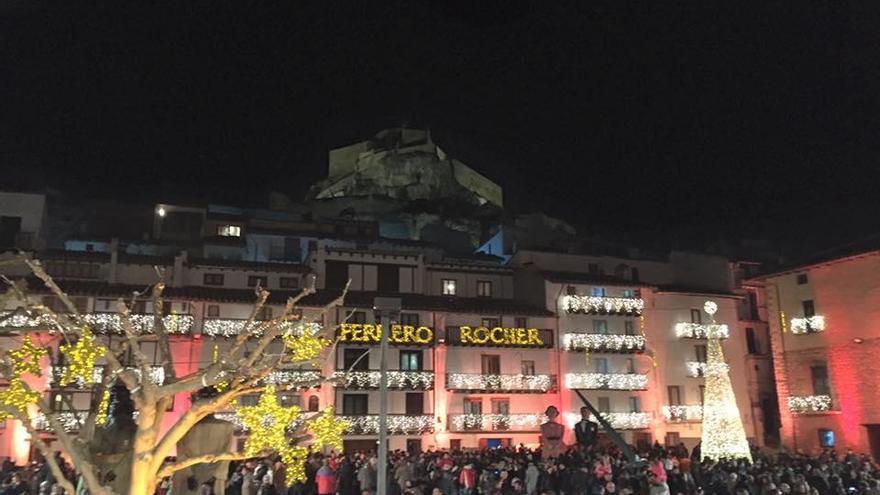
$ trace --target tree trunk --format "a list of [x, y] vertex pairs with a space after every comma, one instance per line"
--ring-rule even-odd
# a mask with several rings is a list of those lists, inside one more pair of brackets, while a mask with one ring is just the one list
[[131, 483], [127, 495], [154, 495], [155, 493], [158, 480], [156, 480], [156, 473], [149, 458], [136, 459], [133, 462], [132, 466]]
[[158, 433], [156, 423], [156, 405], [152, 403], [141, 404], [138, 419], [138, 427], [134, 442], [134, 455], [132, 461], [129, 495], [154, 495], [158, 480], [156, 479], [157, 469], [153, 457], [153, 451]]

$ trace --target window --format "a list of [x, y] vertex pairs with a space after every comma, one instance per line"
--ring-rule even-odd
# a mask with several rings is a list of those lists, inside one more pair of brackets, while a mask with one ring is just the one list
[[629, 406], [629, 412], [634, 413], [642, 412], [640, 410], [640, 402], [638, 397], [637, 396], [633, 396], [628, 398]]
[[399, 292], [400, 286], [400, 269], [397, 265], [385, 264], [379, 264], [377, 271], [377, 290], [381, 292], [394, 293]]
[[279, 404], [283, 406], [288, 408], [293, 406], [300, 407], [300, 396], [290, 393], [283, 393], [278, 395], [278, 400]]
[[593, 320], [593, 333], [598, 334], [608, 334], [608, 324], [607, 320]]
[[605, 297], [606, 293], [606, 289], [603, 287], [592, 287], [591, 291], [591, 295], [594, 297]]
[[594, 263], [589, 263], [588, 266], [588, 272], [591, 274], [599, 274], [600, 270], [598, 264]]
[[483, 374], [500, 374], [500, 355], [485, 355], [485, 354], [481, 356], [481, 368]]
[[424, 413], [424, 393], [418, 392], [413, 393], [406, 393], [405, 400], [405, 414], [410, 415], [418, 415]]
[[695, 353], [695, 357], [697, 362], [703, 363], [707, 362], [707, 345], [694, 345]]
[[633, 374], [636, 373], [635, 360], [632, 358], [627, 358], [626, 361], [626, 367], [627, 373]]
[[705, 401], [705, 387], [704, 385], [700, 385], [699, 387], [700, 405], [704, 405]]
[[299, 277], [280, 277], [279, 282], [279, 287], [283, 289], [295, 289], [299, 288]]
[[217, 228], [217, 235], [227, 237], [241, 237], [241, 230], [240, 226], [232, 225], [219, 225]]
[[402, 325], [406, 325], [418, 327], [420, 323], [419, 313], [401, 313], [399, 317], [400, 323]]
[[668, 398], [668, 405], [682, 405], [681, 390], [680, 386], [675, 385], [675, 386], [667, 386]]
[[637, 283], [640, 279], [639, 271], [637, 267], [631, 267], [631, 280]]
[[575, 286], [571, 285], [567, 285], [569, 286], [566, 286], [566, 295], [570, 295], [571, 296], [577, 295], [577, 292]]
[[670, 447], [674, 447], [679, 445], [680, 441], [680, 434], [677, 432], [667, 432], [664, 438], [665, 446]]
[[522, 360], [521, 363], [521, 374], [527, 376], [531, 376], [535, 375], [535, 362], [531, 360]]
[[481, 325], [487, 328], [494, 328], [499, 327], [501, 326], [499, 318], [485, 318], [481, 319]]
[[349, 280], [349, 272], [348, 263], [340, 261], [331, 261], [325, 261], [325, 287], [328, 289], [339, 289], [345, 287]]
[[343, 415], [365, 415], [368, 411], [368, 394], [343, 394]]
[[400, 353], [400, 370], [409, 371], [422, 371], [422, 351], [412, 350], [402, 350]]
[[206, 273], [203, 278], [204, 285], [213, 285], [220, 286], [224, 285], [224, 274]]
[[690, 311], [691, 323], [695, 323], [700, 324], [702, 323], [701, 318], [701, 310], [699, 309], [691, 309]]
[[465, 397], [463, 403], [464, 414], [482, 414], [482, 399], [478, 397]]
[[808, 318], [814, 316], [815, 316], [815, 308], [813, 300], [806, 300], [802, 302], [804, 318]]
[[602, 413], [607, 413], [611, 412], [610, 399], [609, 397], [597, 397], [597, 410]]
[[800, 273], [802, 274], [798, 274], [796, 280], [798, 285], [803, 285], [808, 283], [808, 275], [805, 273]]
[[492, 297], [492, 281], [477, 281], [477, 297]]
[[835, 436], [833, 430], [823, 429], [819, 429], [818, 432], [820, 446], [824, 448], [835, 448]]
[[458, 451], [461, 450], [461, 439], [450, 439], [450, 450], [454, 451]]
[[634, 293], [632, 289], [624, 289], [622, 292], [622, 297], [627, 298], [632, 298], [634, 297]]
[[264, 321], [272, 319], [273, 315], [272, 308], [268, 306], [262, 306], [256, 315], [256, 320]]
[[363, 311], [347, 311], [346, 315], [346, 319], [348, 323], [362, 323], [360, 324], [366, 323], [366, 313]]
[[[491, 411], [493, 415], [502, 416], [509, 416], [510, 412], [510, 406], [509, 399], [491, 399]], [[507, 430], [510, 426], [508, 422], [502, 421], [498, 421], [492, 420], [492, 430]]]
[[209, 318], [219, 318], [220, 316], [220, 306], [216, 304], [209, 304], [206, 311], [208, 319]]
[[634, 322], [632, 321], [625, 321], [624, 324], [624, 331], [625, 335], [635, 335], [634, 330]]
[[344, 370], [365, 371], [369, 371], [369, 357], [367, 349], [344, 349], [343, 354], [343, 366]]
[[524, 317], [516, 317], [514, 320], [514, 327], [519, 328], [528, 328], [528, 318]]
[[746, 328], [746, 332], [747, 348], [749, 354], [758, 354], [757, 342], [755, 333], [754, 328]]
[[265, 288], [268, 286], [268, 281], [267, 276], [249, 276], [247, 283], [249, 287], [255, 287], [259, 285], [260, 287]]
[[596, 373], [608, 373], [608, 362], [607, 358], [594, 358], [595, 368]]
[[442, 294], [452, 296], [456, 295], [456, 280], [452, 279], [442, 279]]
[[313, 395], [309, 397], [308, 402], [308, 411], [311, 412], [315, 412], [319, 411], [320, 407], [319, 406], [319, 398], [317, 395]]
[[823, 364], [811, 366], [811, 375], [813, 390], [815, 395], [830, 395], [830, 385], [828, 375], [827, 366]]

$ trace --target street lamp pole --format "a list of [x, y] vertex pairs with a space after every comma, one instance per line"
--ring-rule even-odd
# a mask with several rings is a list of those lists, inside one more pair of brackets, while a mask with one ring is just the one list
[[388, 342], [391, 326], [398, 323], [400, 312], [401, 302], [400, 298], [375, 297], [374, 302], [374, 309], [376, 320], [380, 327], [380, 374], [379, 393], [380, 397], [379, 426], [378, 468], [377, 479], [377, 495], [386, 495], [387, 491], [388, 449], [388, 393], [387, 364]]

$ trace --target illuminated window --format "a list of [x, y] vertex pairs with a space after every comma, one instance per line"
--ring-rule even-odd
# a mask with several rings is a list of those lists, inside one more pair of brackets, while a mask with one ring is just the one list
[[400, 369], [406, 371], [422, 371], [422, 351], [402, 350], [400, 353]]
[[219, 225], [217, 228], [217, 235], [227, 237], [241, 237], [241, 227], [234, 225]]
[[492, 297], [492, 281], [477, 281], [477, 297]]
[[456, 280], [452, 279], [442, 279], [442, 291], [443, 295], [448, 295], [452, 296], [456, 295]]
[[591, 295], [595, 297], [605, 297], [606, 293], [606, 289], [603, 287], [593, 287], [591, 290]]

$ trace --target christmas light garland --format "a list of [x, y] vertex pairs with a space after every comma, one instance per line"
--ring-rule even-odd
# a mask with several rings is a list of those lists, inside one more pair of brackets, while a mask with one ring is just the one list
[[573, 351], [614, 352], [640, 352], [644, 351], [646, 340], [644, 336], [635, 335], [600, 334], [586, 333], [567, 333], [563, 335], [563, 345], [566, 350]]
[[644, 300], [640, 298], [608, 297], [594, 296], [565, 295], [562, 300], [562, 305], [566, 312], [571, 313], [614, 313], [640, 315], [644, 308]]
[[663, 406], [662, 413], [667, 422], [684, 422], [701, 421], [703, 414], [703, 407], [700, 405], [672, 405], [670, 406]]
[[[72, 382], [61, 385], [61, 379], [66, 375], [71, 373], [68, 366], [52, 366], [50, 370], [50, 384], [57, 384], [58, 386], [69, 386], [74, 385], [79, 388], [85, 388], [91, 384], [98, 383], [102, 381], [105, 368], [102, 364], [93, 368], [90, 382], [88, 384], [82, 377], [78, 377]], [[150, 378], [151, 382], [157, 385], [163, 385], [165, 378], [165, 372], [164, 367], [156, 365], [150, 367]], [[140, 379], [140, 369], [133, 367], [126, 367], [125, 370], [129, 370], [134, 372], [136, 376]]]
[[821, 332], [825, 330], [825, 320], [824, 316], [818, 315], [804, 318], [792, 318], [790, 321], [790, 329], [793, 334], [803, 334]]
[[[404, 389], [425, 390], [433, 388], [434, 382], [434, 375], [433, 371], [387, 371], [387, 387], [397, 389]], [[337, 382], [337, 386], [343, 388], [378, 388], [380, 384], [381, 374], [379, 371], [338, 371], [333, 373], [332, 379]]]
[[[434, 426], [434, 417], [431, 415], [386, 415], [389, 434], [415, 434], [433, 432]], [[373, 435], [378, 433], [379, 427], [379, 415], [362, 415], [360, 416], [339, 416], [336, 418], [349, 424], [345, 434], [354, 435]]]
[[544, 374], [533, 375], [515, 374], [482, 374], [448, 373], [446, 377], [446, 388], [450, 390], [492, 390], [545, 392], [556, 389], [555, 376]]
[[282, 385], [287, 386], [300, 383], [302, 388], [307, 388], [319, 386], [322, 376], [320, 371], [308, 370], [286, 370], [282, 369], [273, 371], [266, 377], [266, 383], [277, 385]]
[[812, 395], [808, 396], [791, 396], [787, 398], [787, 404], [790, 411], [794, 414], [802, 414], [826, 412], [831, 410], [832, 404], [832, 398], [827, 395]]
[[449, 421], [453, 431], [464, 431], [468, 430], [489, 431], [498, 430], [531, 431], [539, 429], [540, 425], [547, 420], [546, 416], [542, 413], [526, 413], [524, 414], [457, 414], [449, 416]]
[[[83, 320], [89, 325], [90, 329], [97, 333], [123, 334], [122, 316], [118, 313], [88, 313], [82, 315]], [[54, 327], [54, 318], [48, 315], [33, 316], [20, 313], [7, 317], [11, 312], [0, 313], [0, 326], [15, 328], [37, 328]], [[176, 334], [184, 334], [190, 332], [194, 324], [193, 316], [185, 314], [171, 314], [162, 318], [167, 333]], [[130, 314], [129, 320], [137, 333], [152, 333], [154, 329], [154, 314]]]
[[647, 375], [640, 374], [596, 373], [569, 373], [565, 375], [565, 387], [572, 389], [579, 389], [598, 390], [602, 389], [613, 390], [643, 390], [647, 389]]
[[675, 333], [677, 338], [707, 339], [712, 338], [718, 338], [725, 339], [729, 337], [729, 329], [727, 325], [723, 324], [712, 324], [706, 325], [688, 322], [680, 322], [675, 324]]
[[[88, 411], [66, 411], [68, 412], [54, 413], [58, 415], [58, 419], [62, 426], [66, 432], [73, 432], [77, 431], [84, 425], [89, 413]], [[45, 414], [40, 413], [34, 415], [31, 419], [31, 424], [34, 429], [38, 431], [53, 431], [48, 419]], [[96, 424], [103, 424], [98, 422], [96, 417]]]
[[729, 365], [725, 363], [715, 363], [711, 365], [707, 362], [687, 361], [685, 363], [687, 376], [697, 378], [705, 377], [710, 373], [725, 373], [729, 372]]
[[[251, 334], [256, 337], [263, 333], [258, 329], [266, 322], [262, 321], [253, 321], [251, 325], [247, 325], [248, 320], [244, 319], [228, 319], [213, 318], [204, 320], [201, 333], [214, 337], [230, 337], [237, 336], [243, 332], [247, 327], [246, 333]], [[320, 332], [322, 328], [320, 324], [312, 322], [289, 321], [291, 322], [279, 322], [283, 334], [298, 334], [302, 332], [304, 328], [310, 328], [312, 334]]]

